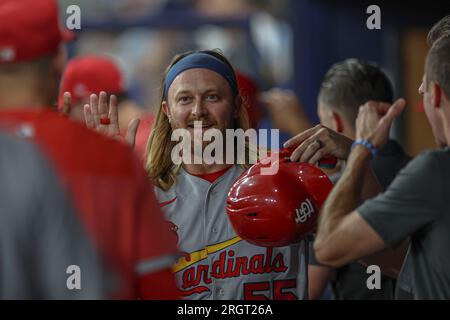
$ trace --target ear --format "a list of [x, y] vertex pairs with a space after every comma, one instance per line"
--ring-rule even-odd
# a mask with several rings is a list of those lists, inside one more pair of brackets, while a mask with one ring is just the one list
[[242, 97], [239, 95], [237, 95], [235, 99], [235, 109], [233, 111], [233, 118], [238, 119], [241, 111], [242, 106], [243, 108]]
[[170, 111], [169, 107], [167, 103], [168, 102], [164, 100], [162, 103], [162, 110], [167, 117], [170, 118], [171, 114], [170, 116]]
[[422, 78], [422, 81], [418, 89], [418, 92], [421, 96], [424, 92], [424, 81]]
[[433, 107], [438, 108], [440, 108], [442, 95], [442, 91], [441, 88], [438, 83], [437, 83], [433, 81], [433, 82], [430, 83], [431, 87], [431, 100]]
[[344, 130], [343, 119], [340, 114], [334, 111], [331, 111], [331, 119], [332, 129], [335, 131], [339, 133], [342, 133]]
[[162, 103], [162, 110], [164, 114], [165, 114], [167, 118], [169, 123], [171, 123], [172, 119], [171, 112], [168, 104], [166, 100], [165, 99]]

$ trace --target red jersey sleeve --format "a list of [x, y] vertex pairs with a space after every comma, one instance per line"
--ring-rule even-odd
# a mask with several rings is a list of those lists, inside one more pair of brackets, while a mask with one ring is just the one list
[[155, 197], [152, 186], [140, 162], [136, 160], [136, 178], [139, 182], [140, 190], [137, 202], [136, 240], [136, 263], [135, 268], [137, 280], [138, 297], [145, 299], [177, 299], [179, 295], [176, 287], [174, 275], [171, 271], [171, 267], [175, 263], [177, 256], [177, 238], [169, 229], [169, 225], [165, 221], [163, 214]]

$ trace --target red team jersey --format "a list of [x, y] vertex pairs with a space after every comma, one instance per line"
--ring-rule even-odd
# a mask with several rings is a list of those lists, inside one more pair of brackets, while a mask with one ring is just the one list
[[140, 161], [134, 156], [128, 145], [103, 136], [50, 110], [40, 109], [36, 110], [8, 110], [0, 111], [0, 127], [34, 141], [46, 155], [71, 195], [74, 206], [80, 214], [88, 233], [111, 270], [120, 275], [120, 287], [110, 297], [123, 299], [146, 298], [172, 299], [177, 297], [175, 282], [169, 269], [176, 258], [176, 239], [172, 238], [160, 210], [145, 172]]

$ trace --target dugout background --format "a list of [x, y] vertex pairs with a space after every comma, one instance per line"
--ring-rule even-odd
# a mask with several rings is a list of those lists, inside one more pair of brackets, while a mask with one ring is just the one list
[[[263, 90], [276, 86], [294, 89], [313, 123], [317, 123], [316, 99], [320, 83], [324, 74], [333, 63], [351, 57], [364, 59], [378, 63], [394, 81], [396, 97], [403, 96], [408, 100], [408, 107], [402, 118], [394, 125], [393, 135], [403, 143], [410, 154], [415, 155], [425, 149], [435, 147], [430, 128], [421, 107], [421, 97], [416, 93], [421, 80], [425, 55], [427, 51], [426, 35], [432, 24], [450, 12], [450, 3], [446, 1], [429, 1], [423, 2], [397, 1], [263, 0], [84, 0], [76, 1], [60, 0], [62, 22], [67, 16], [65, 9], [73, 3], [81, 7], [81, 29], [78, 33], [78, 41], [69, 46], [69, 56], [91, 53], [102, 53], [112, 56], [124, 69], [131, 96], [151, 110], [157, 103], [162, 72], [174, 53], [199, 48], [221, 48], [237, 68], [254, 79]], [[370, 30], [366, 29], [367, 5], [375, 4], [381, 7], [381, 30]]]

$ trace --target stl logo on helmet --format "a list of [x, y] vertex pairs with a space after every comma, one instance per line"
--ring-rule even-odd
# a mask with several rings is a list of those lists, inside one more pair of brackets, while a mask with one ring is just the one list
[[295, 222], [298, 224], [306, 222], [311, 216], [314, 212], [314, 208], [310, 200], [308, 199], [307, 199], [301, 203], [299, 208], [297, 209], [296, 210], [296, 215]]

